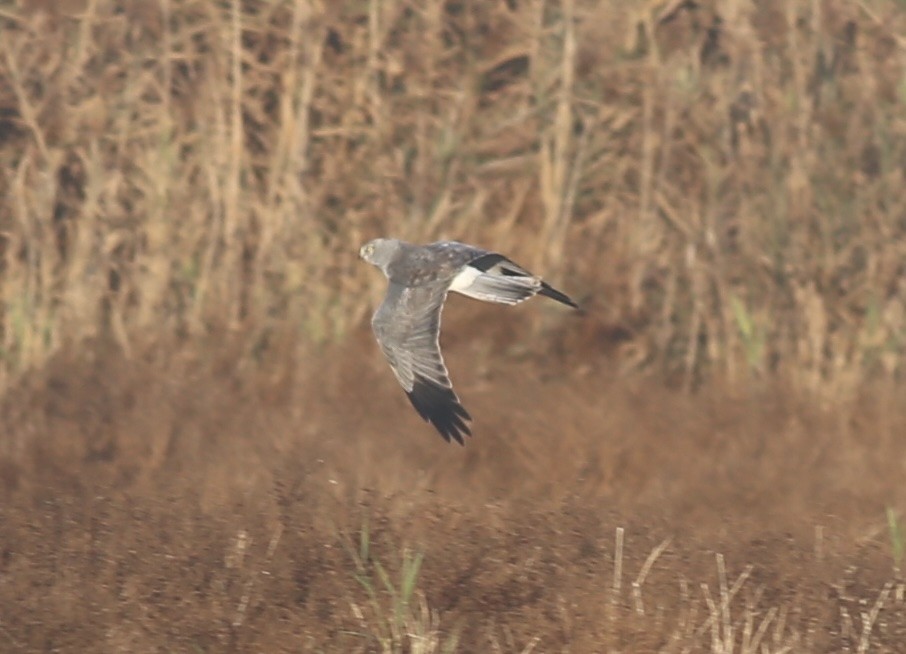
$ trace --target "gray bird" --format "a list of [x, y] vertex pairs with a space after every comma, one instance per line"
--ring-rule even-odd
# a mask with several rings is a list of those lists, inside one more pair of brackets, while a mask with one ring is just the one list
[[360, 256], [366, 261], [380, 268], [389, 281], [387, 294], [372, 318], [372, 327], [377, 340], [395, 375], [419, 415], [434, 426], [445, 440], [464, 444], [464, 435], [472, 435], [466, 421], [472, 419], [453, 390], [439, 345], [442, 306], [450, 290], [484, 301], [514, 305], [539, 293], [574, 308], [579, 308], [573, 300], [501, 254], [453, 241], [442, 241], [422, 246], [387, 238], [377, 238], [360, 247]]

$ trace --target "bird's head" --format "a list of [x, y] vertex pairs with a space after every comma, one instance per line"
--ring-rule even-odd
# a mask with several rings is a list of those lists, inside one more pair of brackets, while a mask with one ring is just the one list
[[378, 238], [370, 241], [361, 247], [359, 253], [361, 258], [367, 262], [384, 270], [391, 261], [393, 256], [399, 248], [400, 243], [397, 239]]

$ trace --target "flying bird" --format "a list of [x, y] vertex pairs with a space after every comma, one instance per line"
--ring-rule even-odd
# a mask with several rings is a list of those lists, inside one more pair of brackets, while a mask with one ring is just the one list
[[454, 440], [460, 444], [471, 431], [466, 422], [472, 420], [454, 391], [439, 346], [441, 313], [448, 292], [453, 291], [482, 301], [513, 305], [540, 294], [577, 309], [578, 305], [567, 296], [503, 255], [455, 241], [442, 241], [422, 246], [388, 238], [378, 238], [367, 243], [359, 249], [361, 258], [381, 269], [389, 281], [386, 296], [372, 318], [372, 327], [377, 340], [395, 375], [415, 409], [424, 420], [432, 424], [447, 442]]

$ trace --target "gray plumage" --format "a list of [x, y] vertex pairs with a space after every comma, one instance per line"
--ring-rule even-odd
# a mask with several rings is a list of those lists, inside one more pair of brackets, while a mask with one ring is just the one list
[[421, 246], [393, 239], [380, 238], [370, 241], [361, 248], [360, 256], [383, 271], [389, 282], [387, 294], [372, 318], [373, 332], [397, 379], [420, 416], [435, 427], [446, 441], [454, 440], [464, 445], [464, 436], [472, 434], [466, 422], [472, 419], [453, 390], [440, 350], [439, 341], [442, 308], [448, 292], [454, 291], [480, 300], [513, 305], [540, 293], [576, 309], [575, 302], [503, 255], [454, 241], [444, 241]]

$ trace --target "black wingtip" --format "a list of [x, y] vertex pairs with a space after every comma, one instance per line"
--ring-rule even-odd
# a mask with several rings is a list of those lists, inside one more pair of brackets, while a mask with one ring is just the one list
[[581, 308], [573, 300], [563, 293], [555, 289], [545, 282], [542, 281], [540, 290], [538, 292], [539, 294], [553, 299], [577, 310]]
[[465, 421], [473, 419], [460, 403], [456, 395], [452, 390], [424, 380], [418, 379], [415, 383], [411, 391], [407, 392], [407, 396], [415, 409], [423, 419], [434, 426], [446, 442], [455, 441], [461, 445], [465, 444], [464, 436], [471, 436], [471, 430]]

